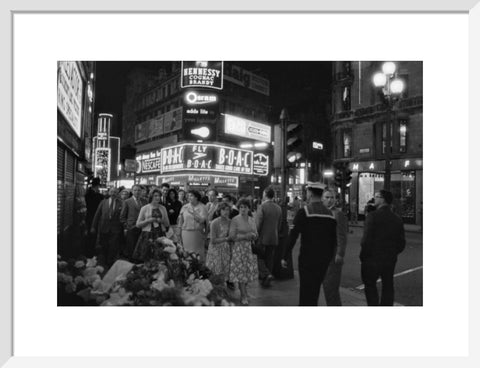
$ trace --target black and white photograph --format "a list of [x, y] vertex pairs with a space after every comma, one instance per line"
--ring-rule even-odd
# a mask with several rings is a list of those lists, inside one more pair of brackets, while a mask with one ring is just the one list
[[219, 60], [127, 61], [57, 60], [57, 306], [396, 306], [423, 306], [423, 64], [422, 60], [310, 61], [241, 61]]
[[[168, 365], [208, 367], [258, 365], [287, 366], [419, 366], [452, 362], [459, 367], [477, 366], [475, 348], [475, 258], [476, 158], [478, 74], [478, 0], [426, 2], [307, 2], [223, 2], [215, 0], [153, 3], [94, 2], [29, 4], [26, 0], [12, 6], [9, 0], [3, 6], [5, 84], [1, 84], [4, 124], [1, 149], [6, 151], [2, 227], [4, 246], [0, 248], [3, 295], [0, 364], [8, 358], [7, 366], [157, 366]], [[50, 183], [56, 171], [57, 185]]]

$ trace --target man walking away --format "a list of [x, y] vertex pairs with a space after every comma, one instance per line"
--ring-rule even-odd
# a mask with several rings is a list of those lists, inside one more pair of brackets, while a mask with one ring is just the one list
[[[405, 237], [403, 223], [400, 217], [393, 213], [390, 206], [393, 200], [393, 196], [391, 192], [384, 190], [379, 190], [374, 197], [376, 210], [370, 213], [367, 217], [365, 224], [363, 237], [361, 241], [361, 250], [360, 255], [362, 280], [365, 286], [365, 292], [368, 306], [393, 306], [394, 298], [394, 290], [393, 277], [398, 255], [405, 249]], [[382, 281], [382, 292], [380, 302], [376, 284], [379, 277]]]
[[109, 191], [110, 197], [103, 200], [99, 205], [92, 223], [91, 230], [93, 234], [98, 234], [99, 241], [98, 242], [99, 246], [98, 253], [102, 263], [109, 267], [113, 264], [118, 257], [120, 251], [119, 246], [121, 242], [122, 232], [122, 226], [120, 220], [120, 216], [122, 205], [117, 189], [112, 187]]
[[344, 261], [345, 252], [347, 243], [348, 223], [346, 215], [341, 210], [341, 209], [335, 206], [335, 195], [333, 190], [324, 190], [322, 197], [322, 202], [332, 213], [335, 217], [337, 224], [336, 230], [337, 234], [337, 244], [334, 258], [330, 263], [323, 284], [324, 293], [327, 306], [342, 306], [339, 290], [341, 278], [342, 268]]
[[125, 247], [122, 251], [124, 257], [130, 260], [132, 257], [138, 238], [141, 233], [141, 229], [136, 227], [136, 224], [141, 207], [146, 205], [146, 201], [140, 197], [141, 193], [141, 189], [139, 185], [134, 185], [132, 188], [132, 196], [124, 201], [121, 212], [120, 217], [126, 239], [125, 243]]
[[270, 187], [265, 189], [263, 195], [264, 202], [259, 206], [256, 212], [256, 224], [259, 237], [257, 241], [259, 246], [260, 251], [257, 255], [259, 275], [259, 278], [263, 287], [269, 287], [273, 278], [272, 274], [274, 263], [274, 258], [275, 250], [278, 246], [279, 242], [279, 236], [278, 236], [281, 225], [282, 217], [282, 210], [280, 206], [273, 201], [275, 193], [273, 189]]
[[309, 204], [300, 209], [294, 219], [294, 227], [290, 232], [286, 250], [282, 262], [283, 267], [287, 266], [286, 260], [290, 256], [299, 235], [301, 234], [301, 245], [298, 263], [300, 279], [300, 287], [299, 306], [314, 306], [318, 305], [318, 299], [321, 285], [329, 265], [333, 257], [337, 243], [336, 234], [336, 221], [331, 211], [323, 205], [321, 200], [324, 187], [323, 183], [307, 183], [307, 200]]

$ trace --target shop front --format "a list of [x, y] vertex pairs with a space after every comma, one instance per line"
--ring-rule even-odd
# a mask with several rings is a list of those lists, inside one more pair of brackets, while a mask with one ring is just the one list
[[[420, 224], [423, 198], [423, 159], [410, 158], [406, 159], [392, 160], [391, 175], [391, 191], [394, 197], [394, 211], [401, 216], [405, 223]], [[368, 201], [374, 197], [374, 193], [384, 188], [384, 169], [385, 165], [384, 161], [371, 161], [369, 162], [352, 162], [349, 166], [353, 173], [349, 196], [349, 204], [351, 219], [365, 220], [365, 210]]]
[[215, 188], [221, 193], [241, 193], [254, 194], [262, 177], [268, 177], [269, 159], [268, 155], [256, 153], [250, 150], [237, 148], [216, 143], [181, 143], [154, 150], [138, 153], [136, 157], [137, 167], [135, 178], [135, 184], [152, 185], [160, 185], [165, 182], [184, 190], [194, 189], [202, 191], [211, 188]]

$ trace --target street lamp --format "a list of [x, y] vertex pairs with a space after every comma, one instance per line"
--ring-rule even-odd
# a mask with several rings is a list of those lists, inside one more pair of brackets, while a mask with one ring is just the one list
[[376, 87], [381, 88], [384, 96], [387, 103], [386, 124], [385, 161], [385, 166], [384, 189], [390, 191], [391, 177], [391, 161], [390, 163], [391, 148], [392, 110], [397, 97], [404, 91], [404, 82], [396, 77], [396, 65], [392, 62], [385, 62], [382, 66], [382, 72], [376, 73], [373, 77], [373, 82]]
[[282, 135], [282, 151], [281, 174], [281, 199], [282, 203], [286, 203], [286, 193], [288, 176], [287, 171], [287, 161], [286, 163], [287, 155], [287, 126], [288, 114], [287, 110], [284, 108], [281, 110], [280, 119]]

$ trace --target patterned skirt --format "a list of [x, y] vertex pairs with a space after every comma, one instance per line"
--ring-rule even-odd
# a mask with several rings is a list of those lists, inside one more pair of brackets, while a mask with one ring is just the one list
[[232, 254], [228, 280], [231, 282], [238, 282], [245, 283], [258, 280], [258, 270], [257, 257], [251, 251], [251, 241], [236, 241], [232, 247]]
[[157, 238], [165, 235], [160, 226], [151, 230], [152, 231], [142, 231], [134, 251], [132, 257], [135, 261], [145, 262], [153, 259], [154, 254], [153, 249], [154, 251], [154, 242]]
[[216, 275], [223, 275], [224, 277], [228, 277], [229, 273], [231, 257], [231, 252], [230, 245], [226, 242], [216, 244], [210, 244], [208, 250], [206, 258], [206, 266]]

